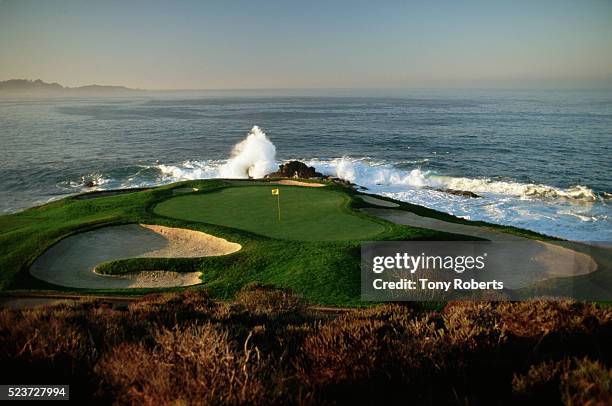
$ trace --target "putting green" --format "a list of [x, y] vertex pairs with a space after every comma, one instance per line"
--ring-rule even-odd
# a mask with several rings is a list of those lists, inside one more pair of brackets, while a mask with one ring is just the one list
[[[350, 197], [339, 192], [315, 188], [272, 185], [265, 186], [247, 186], [226, 188], [215, 192], [174, 197], [162, 202], [155, 207], [154, 211], [158, 214], [169, 217], [232, 227], [279, 239], [316, 241], [358, 240], [366, 239], [385, 231], [385, 226], [379, 222], [354, 214], [346, 206]], [[270, 193], [273, 188], [280, 189], [281, 220], [278, 219], [277, 198]]]

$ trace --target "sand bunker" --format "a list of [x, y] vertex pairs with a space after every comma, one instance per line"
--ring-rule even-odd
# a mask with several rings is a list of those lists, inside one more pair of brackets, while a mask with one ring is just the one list
[[383, 207], [395, 208], [399, 207], [399, 204], [392, 202], [380, 199], [365, 195], [357, 195], [357, 196], [367, 203]]
[[286, 179], [282, 180], [280, 180], [276, 182], [273, 183], [278, 184], [293, 186], [316, 187], [323, 187], [327, 186], [325, 184], [317, 183], [313, 183], [294, 180]]
[[225, 255], [240, 250], [240, 245], [205, 233], [192, 230], [152, 225], [126, 225], [106, 227], [78, 234], [65, 238], [50, 248], [34, 262], [30, 269], [32, 275], [47, 282], [58, 285], [79, 288], [105, 289], [132, 288], [150, 288], [186, 286], [200, 283], [200, 272], [181, 273], [162, 271], [146, 271], [117, 275], [102, 275], [95, 272], [95, 267], [104, 262], [121, 259], [141, 257], [175, 258]]
[[504, 286], [513, 289], [521, 288], [543, 280], [558, 277], [569, 277], [588, 274], [597, 270], [597, 264], [591, 256], [556, 244], [531, 239], [498, 231], [492, 228], [448, 222], [432, 218], [420, 216], [410, 212], [400, 210], [367, 208], [361, 210], [367, 213], [395, 223], [415, 227], [426, 228], [444, 232], [478, 237], [497, 242], [503, 242], [507, 244], [498, 244], [488, 248], [488, 262], [491, 266], [487, 268], [488, 275], [491, 279], [496, 278], [504, 281]]

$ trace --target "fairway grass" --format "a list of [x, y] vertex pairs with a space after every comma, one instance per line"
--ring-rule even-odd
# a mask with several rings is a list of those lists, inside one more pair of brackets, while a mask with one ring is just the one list
[[349, 196], [335, 191], [311, 188], [273, 185], [280, 190], [280, 203], [281, 219], [278, 218], [277, 198], [271, 194], [272, 186], [255, 186], [233, 187], [206, 193], [174, 197], [162, 202], [155, 207], [154, 212], [160, 215], [177, 219], [200, 222], [230, 227], [251, 232], [269, 237], [286, 240], [323, 241], [361, 240], [373, 237], [385, 231], [385, 226], [381, 223], [361, 215], [348, 209]]

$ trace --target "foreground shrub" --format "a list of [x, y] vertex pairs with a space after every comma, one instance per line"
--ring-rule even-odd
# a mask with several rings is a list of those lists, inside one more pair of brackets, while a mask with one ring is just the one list
[[547, 401], [554, 399], [567, 405], [606, 405], [612, 403], [612, 369], [604, 367], [600, 362], [590, 360], [586, 358], [571, 360], [567, 358], [560, 361], [546, 362], [531, 366], [526, 374], [515, 376], [513, 380], [513, 390], [521, 397], [525, 399]]
[[240, 290], [236, 296], [235, 303], [243, 306], [251, 313], [257, 315], [265, 315], [269, 317], [273, 317], [298, 313], [302, 312], [305, 308], [306, 304], [302, 298], [285, 289], [279, 289], [272, 286], [259, 284], [250, 284]]
[[204, 403], [263, 403], [267, 391], [265, 387], [266, 373], [261, 356], [257, 349], [249, 346], [248, 339], [241, 350], [237, 343], [232, 341], [226, 332], [210, 324], [203, 324], [169, 330], [165, 329], [157, 332], [152, 347], [141, 344], [122, 344], [101, 359], [94, 371], [102, 380], [102, 385], [108, 385], [116, 395], [115, 400], [120, 403], [133, 404], [160, 404], [181, 403], [195, 399]]
[[75, 400], [122, 404], [342, 404], [401, 403], [510, 404], [520, 401], [528, 403], [605, 404], [610, 398], [610, 343], [612, 339], [612, 312], [607, 308], [565, 301], [512, 303], [451, 302], [441, 311], [419, 311], [399, 304], [332, 313], [308, 309], [302, 300], [289, 292], [255, 284], [241, 291], [234, 302], [216, 302], [200, 291], [147, 296], [124, 307], [98, 301], [85, 302], [25, 310], [0, 309], [0, 359], [2, 382], [13, 383], [36, 382], [72, 384], [71, 395]]
[[503, 319], [504, 328], [516, 336], [527, 337], [540, 336], [544, 334], [560, 334], [591, 333], [603, 326], [608, 325], [612, 322], [612, 311], [608, 308], [602, 309], [593, 304], [587, 304], [570, 301], [529, 301], [514, 303], [502, 303], [497, 306], [497, 311]]

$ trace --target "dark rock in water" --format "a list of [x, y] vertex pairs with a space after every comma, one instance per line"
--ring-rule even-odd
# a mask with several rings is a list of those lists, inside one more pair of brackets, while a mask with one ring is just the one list
[[343, 179], [335, 177], [334, 177], [331, 179], [334, 183], [346, 186], [351, 186], [352, 184], [350, 181]]
[[[331, 181], [336, 184], [344, 186], [350, 186], [354, 185], [353, 183], [347, 180], [333, 176], [327, 176], [323, 178], [326, 180]], [[367, 190], [368, 189], [360, 186], [359, 187], [365, 190]]]
[[85, 175], [80, 177], [80, 183], [83, 187], [87, 188], [91, 188], [96, 186], [98, 185], [97, 178], [94, 174], [88, 174], [90, 175]]
[[324, 176], [322, 174], [316, 171], [314, 167], [309, 167], [305, 164], [299, 161], [291, 161], [286, 163], [279, 166], [279, 170], [275, 172], [269, 174], [265, 177], [275, 177], [298, 178], [306, 179], [315, 178], [321, 178]]
[[436, 189], [434, 190], [454, 195], [473, 198], [480, 198], [483, 197], [470, 191], [459, 190], [451, 189]]

